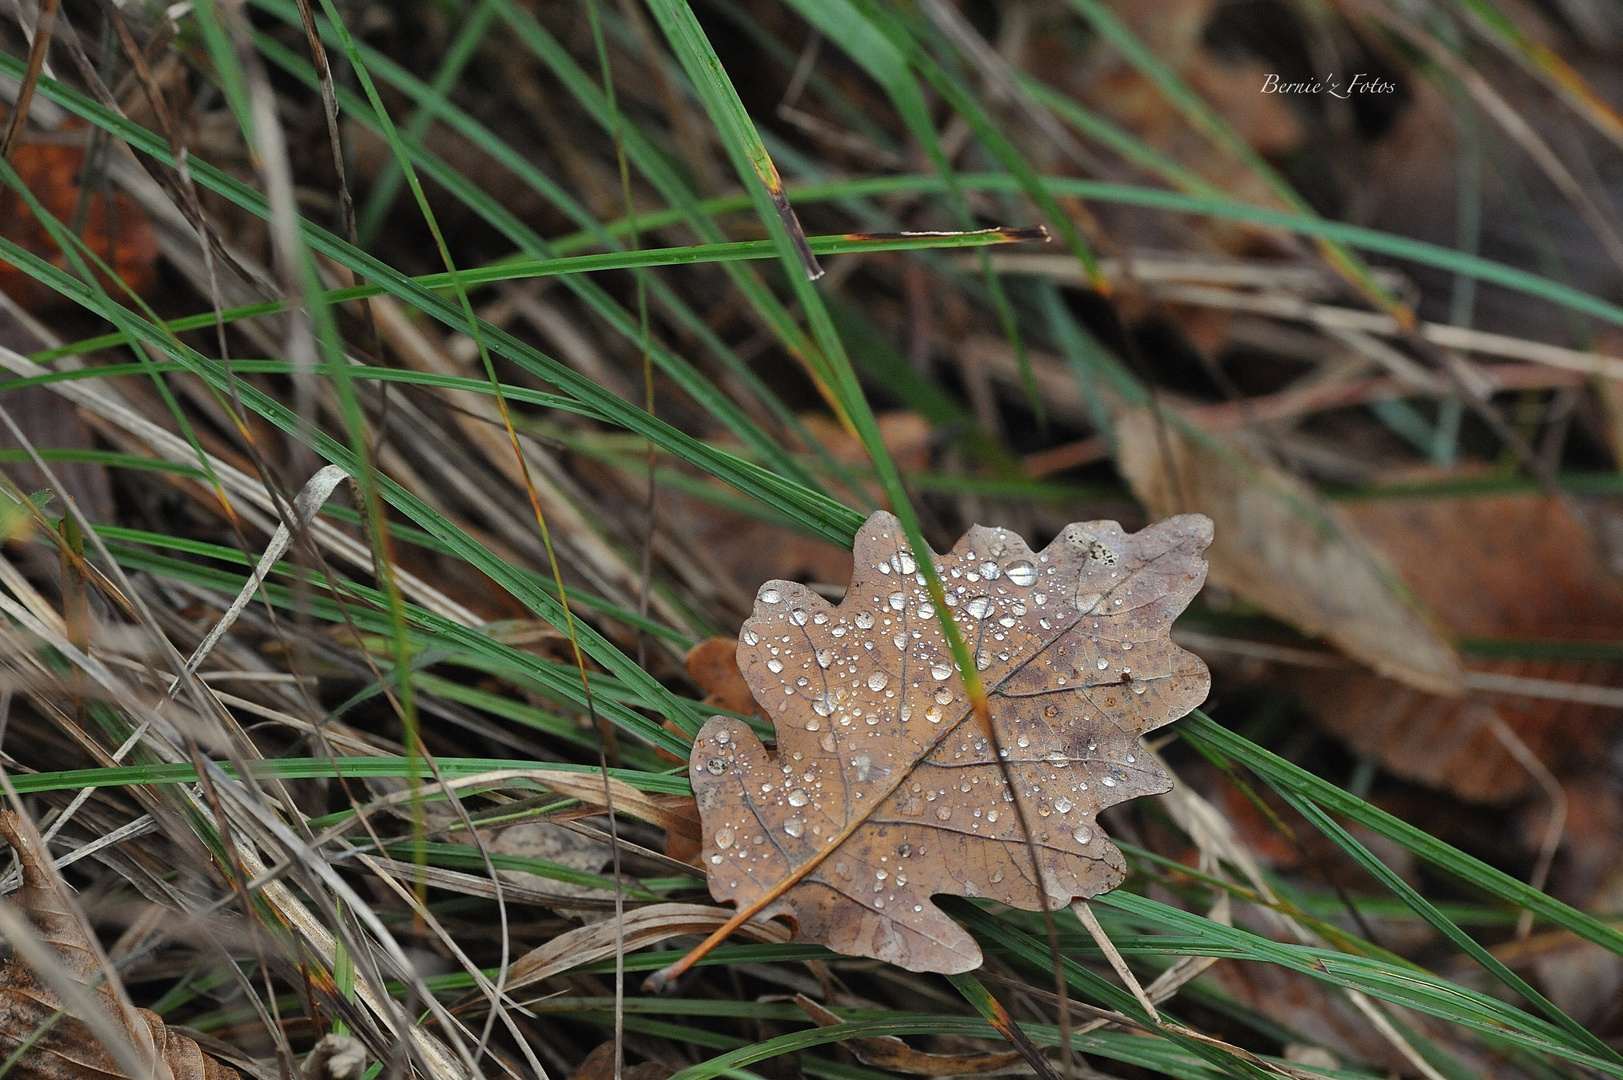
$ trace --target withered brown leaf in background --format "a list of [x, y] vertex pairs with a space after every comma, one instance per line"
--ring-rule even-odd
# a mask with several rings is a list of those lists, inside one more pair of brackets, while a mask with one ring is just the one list
[[[81, 121], [70, 121], [54, 134], [36, 142], [25, 141], [18, 145], [11, 161], [21, 180], [56, 219], [72, 227], [83, 197], [83, 222], [78, 234], [86, 244], [134, 292], [147, 295], [156, 285], [158, 248], [152, 226], [136, 202], [124, 192], [93, 189], [85, 194], [81, 187], [89, 128]], [[0, 198], [0, 234], [63, 269], [69, 265], [65, 254], [21, 197], [8, 189]], [[41, 312], [64, 301], [58, 293], [13, 265], [0, 260], [0, 289], [30, 311]], [[118, 296], [120, 288], [102, 276], [101, 284]]]
[[[616, 1080], [615, 1059], [615, 1044], [611, 1040], [595, 1047], [570, 1074], [567, 1080]], [[661, 1062], [648, 1061], [640, 1063], [625, 1065], [620, 1072], [618, 1080], [665, 1080], [673, 1074], [673, 1070]]]
[[[0, 835], [17, 853], [24, 883], [13, 899], [55, 951], [64, 968], [87, 987], [115, 1022], [133, 1013], [147, 1030], [131, 1032], [131, 1041], [138, 1047], [149, 1042], [175, 1080], [238, 1080], [239, 1072], [204, 1054], [193, 1040], [173, 1033], [155, 1012], [122, 1006], [114, 989], [107, 983], [96, 950], [57, 878], [49, 854], [12, 811], [0, 812]], [[33, 1040], [9, 1073], [20, 1080], [99, 1080], [127, 1077], [111, 1055], [95, 1039], [86, 1023], [68, 1014], [56, 1016], [63, 1004], [52, 987], [13, 955], [0, 969], [0, 1060], [9, 1057], [22, 1043]]]
[[782, 892], [763, 912], [792, 916], [800, 938], [919, 971], [964, 972], [982, 963], [977, 943], [930, 901], [935, 893], [985, 897], [1030, 910], [1042, 903], [1014, 798], [1033, 827], [1049, 909], [1113, 889], [1125, 876], [1125, 861], [1096, 825], [1103, 807], [1170, 788], [1168, 776], [1136, 748], [1139, 735], [1179, 718], [1204, 700], [1210, 680], [1203, 662], [1169, 642], [1169, 627], [1203, 583], [1212, 523], [1197, 514], [1175, 517], [1129, 535], [1115, 522], [1074, 523], [1040, 553], [1006, 530], [977, 526], [936, 563], [991, 700], [991, 715], [1016, 791], [1011, 793], [973, 712], [898, 519], [881, 510], [869, 517], [854, 543], [855, 577], [837, 608], [797, 582], [769, 581], [759, 590], [754, 616], [742, 625], [739, 668], [775, 724], [778, 752], [770, 756], [746, 723], [713, 716], [696, 740], [689, 768], [705, 830], [704, 863], [713, 896], [746, 907]]
[[[1606, 569], [1583, 525], [1561, 501], [1538, 494], [1517, 493], [1487, 497], [1368, 499], [1346, 503], [1341, 509], [1354, 530], [1389, 561], [1410, 587], [1451, 630], [1461, 635], [1535, 642], [1614, 642], [1623, 636], [1623, 585]], [[1470, 801], [1500, 802], [1526, 794], [1535, 782], [1495, 737], [1487, 722], [1491, 713], [1504, 720], [1535, 755], [1560, 777], [1586, 771], [1605, 759], [1619, 713], [1593, 704], [1480, 693], [1463, 702], [1411, 691], [1361, 671], [1318, 672], [1306, 701], [1328, 728], [1396, 774], [1446, 789]], [[1584, 660], [1498, 660], [1470, 659], [1471, 670], [1580, 685], [1617, 685], [1623, 672], [1615, 662]]]
[[1155, 514], [1197, 511], [1214, 519], [1218, 533], [1210, 554], [1213, 583], [1229, 589], [1308, 634], [1324, 636], [1350, 656], [1385, 675], [1432, 692], [1459, 695], [1462, 673], [1459, 657], [1422, 604], [1407, 592], [1402, 581], [1339, 519], [1340, 508], [1330, 506], [1304, 482], [1248, 454], [1238, 446], [1210, 432], [1197, 436], [1166, 406], [1160, 416], [1147, 409], [1122, 407], [1117, 413], [1118, 463], [1137, 497]]

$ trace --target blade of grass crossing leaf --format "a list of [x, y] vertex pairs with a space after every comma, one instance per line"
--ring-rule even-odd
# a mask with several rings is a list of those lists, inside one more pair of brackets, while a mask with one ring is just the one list
[[[78, 276], [100, 298], [124, 311], [101, 285], [103, 281], [113, 282], [141, 310], [148, 321], [158, 323], [157, 315], [144, 301], [83, 238], [44, 210], [39, 201], [6, 161], [4, 177], [5, 184], [22, 199], [36, 218], [47, 230]], [[193, 425], [166, 382], [150, 366], [153, 360], [143, 351], [135, 348], [134, 353], [140, 366], [149, 372], [155, 389], [176, 422], [177, 427], [197, 458], [214, 495], [229, 514], [233, 513], [229, 499], [210, 464]], [[215, 388], [210, 389], [216, 401], [242, 434], [248, 436], [245, 426], [235, 407]], [[86, 263], [94, 266], [97, 273], [92, 273]], [[0, 199], [6, 198], [6, 192], [0, 191]]]
[[[712, 47], [686, 0], [652, 0], [650, 7], [717, 129], [761, 221], [777, 246], [792, 289], [810, 325], [837, 400], [868, 453], [917, 560], [976, 719], [1004, 773], [1004, 781], [1013, 788], [1000, 754], [984, 686], [945, 596], [944, 587], [907, 494], [828, 311], [810, 278], [793, 273], [799, 250], [777, 214], [777, 204], [755, 164], [753, 153], [761, 140]], [[676, 963], [649, 978], [646, 987], [664, 986], [774, 900], [839, 847], [835, 842], [749, 905], [743, 905], [725, 924]], [[1035, 868], [1035, 849], [1031, 845], [1032, 829], [1024, 827]], [[1023, 804], [1016, 802], [1016, 811], [1025, 823]]]
[[[762, 222], [766, 225], [787, 270], [799, 259], [795, 244], [777, 216], [776, 202], [756, 163], [756, 153], [766, 153], [744, 107], [686, 0], [652, 0], [650, 6], [717, 128]], [[874, 462], [881, 484], [908, 536], [910, 546], [921, 553], [928, 550], [906, 492], [822, 298], [805, 278], [790, 271], [787, 275], [792, 290], [802, 306], [821, 354], [824, 373], [843, 413]], [[941, 582], [931, 559], [918, 559], [946, 634], [984, 730], [992, 732], [980, 679], [945, 599]]]

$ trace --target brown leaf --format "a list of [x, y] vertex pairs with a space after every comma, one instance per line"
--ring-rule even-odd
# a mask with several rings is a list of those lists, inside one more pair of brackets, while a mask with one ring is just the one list
[[757, 711], [756, 703], [739, 669], [736, 656], [737, 648], [736, 639], [713, 637], [700, 642], [687, 653], [685, 665], [689, 675], [698, 686], [707, 693], [703, 703], [735, 712], [749, 714]]
[[988, 689], [992, 719], [1016, 791], [1011, 793], [974, 716], [916, 565], [895, 517], [877, 511], [857, 534], [854, 581], [838, 608], [796, 582], [768, 581], [741, 632], [739, 668], [776, 724], [777, 754], [769, 755], [747, 724], [714, 716], [697, 737], [689, 768], [706, 834], [703, 858], [713, 896], [795, 918], [799, 935], [849, 955], [871, 956], [914, 970], [964, 972], [981, 964], [978, 945], [930, 901], [938, 893], [985, 897], [1031, 910], [1042, 902], [1014, 799], [1033, 828], [1049, 908], [1110, 890], [1124, 878], [1124, 861], [1095, 823], [1102, 807], [1170, 787], [1166, 773], [1135, 752], [1138, 735], [1182, 716], [1205, 698], [1210, 679], [1202, 661], [1171, 644], [1167, 629], [1204, 581], [1211, 522], [1198, 516], [1177, 517], [1127, 535], [1115, 521], [1073, 524], [1040, 553], [1006, 530], [978, 526], [936, 563]]
[[[568, 1080], [615, 1080], [615, 1044], [611, 1041], [601, 1044], [588, 1054], [569, 1076]], [[621, 1071], [619, 1080], [665, 1080], [673, 1074], [673, 1070], [661, 1062], [648, 1061], [625, 1066]]]
[[[1456, 498], [1378, 498], [1347, 503], [1340, 508], [1352, 530], [1392, 565], [1407, 585], [1455, 634], [1542, 641], [1613, 642], [1623, 635], [1623, 585], [1610, 572], [1583, 525], [1564, 501], [1531, 493]], [[1617, 713], [1597, 705], [1503, 694], [1477, 694], [1463, 701], [1417, 692], [1359, 671], [1316, 673], [1306, 701], [1328, 728], [1399, 775], [1449, 790], [1471, 801], [1497, 802], [1523, 795], [1534, 787], [1532, 777], [1493, 734], [1491, 720], [1498, 717], [1559, 777], [1591, 771], [1607, 754]], [[1469, 670], [1585, 686], [1617, 686], [1623, 666], [1605, 661], [1471, 659]]]
[[[106, 980], [104, 966], [97, 948], [60, 883], [47, 851], [31, 827], [10, 810], [0, 813], [0, 835], [17, 853], [24, 883], [13, 898], [72, 977], [86, 985], [95, 1001], [115, 1024], [128, 1030], [130, 1042], [137, 1048], [150, 1046], [176, 1080], [239, 1080], [237, 1071], [203, 1054], [194, 1040], [172, 1033], [156, 1013], [130, 1007]], [[0, 969], [0, 1058], [5, 1058], [31, 1041], [10, 1072], [21, 1080], [101, 1080], [128, 1076], [83, 1020], [70, 1014], [57, 1015], [64, 1003], [51, 985], [14, 955]]]
[[1239, 447], [1211, 433], [1200, 431], [1167, 408], [1163, 420], [1146, 409], [1123, 408], [1116, 416], [1120, 466], [1140, 500], [1156, 515], [1196, 510], [1214, 519], [1217, 535], [1210, 554], [1212, 583], [1228, 588], [1307, 633], [1326, 637], [1349, 655], [1389, 676], [1433, 692], [1458, 695], [1462, 678], [1461, 664], [1451, 645], [1439, 634], [1431, 615], [1394, 574], [1343, 522], [1340, 508], [1329, 505], [1300, 480], [1243, 452]]
[[[151, 226], [136, 202], [120, 190], [109, 199], [105, 192], [93, 189], [85, 200], [81, 238], [135, 293], [149, 293], [156, 284], [157, 243]], [[23, 142], [14, 151], [12, 163], [23, 182], [49, 213], [65, 224], [72, 224], [81, 200], [80, 174], [85, 164], [86, 148], [80, 143]], [[8, 189], [0, 198], [0, 233], [34, 254], [64, 269], [68, 261], [38, 218], [16, 193]], [[43, 311], [61, 301], [52, 289], [11, 264], [0, 261], [0, 289], [31, 311]], [[69, 122], [55, 137], [83, 140], [89, 130], [80, 122]], [[102, 285], [118, 290], [99, 274]]]

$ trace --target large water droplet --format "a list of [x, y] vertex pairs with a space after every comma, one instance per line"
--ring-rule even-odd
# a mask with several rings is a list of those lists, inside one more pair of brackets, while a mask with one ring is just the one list
[[801, 608], [794, 608], [790, 610], [789, 621], [793, 624], [799, 626], [805, 625], [808, 621], [809, 616], [805, 610]]
[[733, 830], [727, 828], [723, 828], [716, 831], [713, 838], [716, 847], [724, 850], [729, 848], [733, 845], [735, 838]]
[[905, 607], [906, 601], [905, 593], [900, 592], [896, 592], [891, 594], [886, 598], [889, 605], [893, 610], [900, 611]]
[[830, 632], [833, 637], [838, 638], [844, 637], [848, 633], [848, 629], [845, 625], [841, 624], [833, 627]]
[[949, 805], [944, 805], [937, 808], [934, 815], [941, 821], [946, 821], [951, 817], [952, 809]]
[[926, 709], [924, 716], [932, 723], [939, 723], [943, 715], [942, 711], [938, 706], [932, 705]]
[[1063, 752], [1055, 751], [1046, 755], [1045, 760], [1057, 767], [1068, 767], [1071, 761]]
[[993, 606], [991, 599], [985, 596], [980, 596], [972, 599], [965, 605], [965, 610], [976, 619], [984, 619], [991, 613]]
[[904, 551], [895, 557], [898, 567], [903, 574], [913, 574], [917, 568], [915, 561], [910, 553]]
[[1102, 671], [1108, 669], [1109, 665], [1108, 659], [1101, 658], [1097, 663], [1097, 669]]
[[[826, 696], [816, 698], [812, 702], [812, 707], [815, 713], [819, 716], [825, 717], [831, 714], [832, 706]], [[810, 728], [810, 730], [816, 730], [815, 726]]]
[[933, 678], [937, 680], [946, 680], [952, 673], [953, 669], [951, 665], [945, 662], [938, 661], [932, 665], [930, 671]]
[[713, 775], [720, 775], [726, 771], [727, 763], [722, 758], [711, 758], [706, 765], [706, 770]]
[[834, 652], [830, 649], [825, 648], [816, 650], [815, 654], [815, 658], [818, 665], [823, 668], [828, 668], [834, 660]]
[[948, 704], [952, 701], [953, 697], [951, 690], [945, 687], [940, 687], [935, 692], [934, 697], [936, 702], [943, 705]]
[[1073, 832], [1073, 837], [1076, 842], [1080, 844], [1086, 844], [1090, 842], [1093, 837], [1093, 831], [1088, 825], [1079, 825]]
[[1000, 573], [998, 566], [994, 562], [987, 561], [980, 564], [979, 569], [980, 575], [989, 581], [998, 577]]
[[762, 603], [771, 605], [781, 602], [781, 593], [775, 588], [766, 588], [761, 590], [758, 596], [758, 600]]
[[1060, 813], [1067, 813], [1073, 808], [1073, 804], [1067, 797], [1061, 796], [1054, 804], [1055, 809]]
[[1114, 778], [1107, 775], [1100, 780], [1102, 784], [1107, 787], [1112, 787], [1116, 786], [1116, 782]]
[[745, 628], [741, 633], [740, 637], [744, 644], [749, 646], [753, 646], [757, 644], [759, 640], [758, 635], [751, 629]]
[[1022, 734], [1017, 737], [1016, 743], [1018, 747], [1023, 748], [1029, 747], [1030, 743], [1029, 736]]
[[800, 838], [804, 833], [804, 823], [801, 819], [795, 818], [790, 818], [783, 824], [783, 831], [789, 836], [793, 838]]
[[808, 720], [805, 726], [806, 730], [811, 732], [815, 732], [821, 729], [821, 725], [819, 719], [813, 718]]
[[1034, 584], [1037, 577], [1036, 567], [1031, 562], [1022, 559], [1012, 562], [1005, 567], [1005, 572], [1008, 578], [1013, 584], [1024, 587]]
[[899, 650], [905, 650], [907, 643], [907, 639], [905, 634], [899, 633], [892, 637], [893, 645]]
[[790, 805], [796, 807], [800, 807], [806, 805], [809, 800], [807, 793], [804, 790], [796, 789], [789, 792], [787, 796], [787, 800]]
[[888, 675], [881, 671], [875, 671], [869, 675], [866, 681], [869, 689], [877, 692], [884, 689], [888, 682]]
[[861, 611], [855, 615], [854, 620], [857, 627], [861, 629], [871, 629], [874, 625], [874, 616], [871, 612], [865, 611]]
[[922, 619], [928, 619], [934, 617], [936, 609], [932, 603], [925, 601], [920, 603], [917, 609], [918, 616]]
[[772, 658], [767, 661], [767, 668], [774, 673], [780, 673], [783, 669], [783, 665], [781, 661], [776, 658]]

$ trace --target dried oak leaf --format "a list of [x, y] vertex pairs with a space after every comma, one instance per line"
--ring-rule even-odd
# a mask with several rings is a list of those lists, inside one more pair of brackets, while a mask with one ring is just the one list
[[[60, 960], [63, 968], [84, 984], [94, 987], [91, 998], [129, 1032], [131, 1044], [143, 1055], [149, 1047], [172, 1080], [239, 1080], [239, 1072], [202, 1053], [195, 1041], [170, 1031], [161, 1017], [149, 1010], [130, 1007], [105, 980], [103, 962], [81, 919], [65, 893], [48, 854], [34, 832], [11, 811], [0, 812], [0, 835], [17, 853], [24, 883], [13, 898]], [[21, 1047], [27, 1046], [9, 1073], [20, 1080], [121, 1080], [128, 1075], [96, 1039], [88, 1025], [74, 1015], [57, 1015], [64, 1005], [54, 989], [14, 955], [0, 969], [0, 1060], [7, 1059]]]
[[771, 755], [743, 721], [713, 716], [696, 739], [689, 767], [704, 828], [703, 862], [713, 897], [791, 917], [801, 938], [919, 971], [960, 973], [980, 966], [981, 952], [970, 936], [931, 902], [935, 893], [982, 897], [1030, 910], [1041, 904], [1015, 799], [1031, 825], [1049, 909], [1108, 891], [1124, 878], [1124, 861], [1096, 824], [1100, 809], [1133, 797], [1169, 790], [1170, 778], [1137, 748], [1138, 736], [1184, 715], [1206, 697], [1210, 677], [1202, 661], [1170, 643], [1168, 628], [1204, 582], [1211, 521], [1197, 514], [1174, 517], [1130, 535], [1108, 520], [1073, 524], [1040, 553], [1006, 530], [976, 526], [948, 554], [934, 558], [989, 695], [991, 718], [1015, 791], [1011, 791], [974, 716], [905, 535], [894, 516], [878, 511], [855, 539], [855, 580], [837, 608], [796, 582], [771, 581], [762, 586], [738, 647], [739, 668], [775, 724], [777, 753]]

